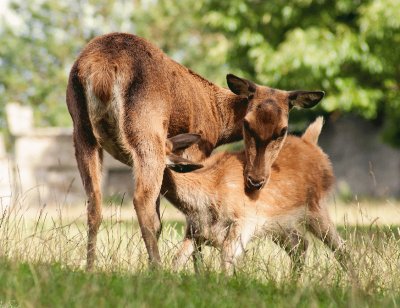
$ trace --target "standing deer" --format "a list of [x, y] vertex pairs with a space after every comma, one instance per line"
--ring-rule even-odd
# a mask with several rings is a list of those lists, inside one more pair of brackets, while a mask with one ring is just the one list
[[[189, 132], [201, 134], [201, 139], [198, 144], [183, 151], [182, 155], [197, 162], [210, 155], [215, 146], [242, 139], [242, 122], [250, 99], [264, 100], [273, 95], [273, 89], [266, 88], [232, 75], [227, 76], [228, 85], [231, 91], [215, 85], [171, 59], [155, 46], [142, 38], [133, 35], [121, 33], [113, 33], [95, 38], [87, 44], [72, 67], [69, 78], [66, 96], [68, 108], [73, 121], [75, 153], [80, 173], [88, 199], [88, 229], [87, 268], [92, 269], [95, 259], [96, 239], [101, 220], [101, 169], [103, 149], [121, 162], [133, 168], [134, 178], [133, 202], [151, 264], [159, 265], [160, 258], [157, 241], [161, 228], [159, 209], [159, 198], [165, 166], [165, 144], [167, 137]], [[287, 93], [285, 113], [292, 106], [310, 108], [317, 104], [324, 95], [318, 92], [292, 91]], [[249, 179], [249, 185], [254, 188], [261, 183]]]
[[[273, 167], [267, 169], [267, 176], [263, 178], [265, 188], [246, 192], [247, 180], [243, 179], [243, 173], [247, 170], [248, 151], [236, 153], [218, 153], [208, 158], [200, 164], [175, 156], [174, 151], [197, 141], [200, 136], [193, 134], [186, 134], [173, 137], [167, 140], [167, 156], [170, 161], [175, 161], [175, 165], [168, 165], [173, 171], [180, 167], [182, 171], [198, 170], [187, 173], [177, 173], [166, 169], [164, 179], [165, 196], [181, 211], [185, 214], [188, 224], [184, 241], [180, 250], [174, 260], [174, 267], [178, 268], [187, 262], [192, 254], [195, 258], [195, 267], [202, 245], [207, 244], [221, 249], [222, 266], [226, 271], [232, 268], [237, 257], [243, 253], [247, 244], [254, 235], [270, 234], [275, 242], [286, 250], [291, 258], [295, 273], [299, 273], [303, 265], [308, 244], [304, 236], [306, 230], [310, 231], [333, 251], [341, 265], [346, 267], [346, 254], [344, 242], [338, 234], [329, 216], [324, 200], [334, 181], [332, 166], [326, 154], [316, 145], [323, 123], [321, 116], [309, 126], [302, 137], [286, 136], [286, 130], [278, 135], [272, 150], [256, 163], [262, 165], [261, 160], [268, 161], [269, 157], [275, 157], [267, 164]], [[256, 122], [274, 109], [257, 109], [251, 117], [245, 116], [245, 130], [249, 130]], [[272, 122], [260, 123], [259, 131], [267, 131], [265, 126], [280, 127], [279, 122], [272, 113]], [[256, 131], [252, 131], [251, 138], [264, 139]], [[244, 137], [246, 145], [252, 144], [245, 131]]]

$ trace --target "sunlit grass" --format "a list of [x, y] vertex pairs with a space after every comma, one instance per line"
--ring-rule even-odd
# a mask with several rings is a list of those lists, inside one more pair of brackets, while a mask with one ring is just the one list
[[[67, 300], [68, 294], [78, 292], [83, 299], [86, 291], [89, 297], [111, 288], [123, 298], [112, 297], [113, 301], [101, 300], [102, 305], [129, 303], [139, 303], [133, 296], [142, 283], [149, 286], [148, 294], [136, 295], [150, 305], [159, 303], [161, 293], [170, 299], [172, 305], [196, 302], [192, 297], [196, 292], [221, 306], [222, 302], [212, 298], [224, 293], [226, 297], [235, 298], [242, 296], [251, 296], [250, 302], [258, 305], [270, 300], [285, 306], [317, 304], [331, 306], [354, 304], [381, 304], [394, 305], [399, 302], [400, 282], [400, 229], [397, 225], [378, 224], [373, 218], [371, 224], [354, 225], [342, 224], [337, 228], [347, 242], [351, 254], [353, 275], [343, 270], [333, 257], [332, 253], [308, 234], [312, 244], [308, 253], [306, 266], [301, 276], [295, 280], [290, 270], [290, 262], [286, 253], [267, 238], [255, 239], [249, 246], [246, 253], [239, 262], [234, 277], [226, 277], [221, 273], [218, 250], [206, 248], [202, 274], [196, 276], [190, 261], [181, 273], [172, 273], [171, 265], [173, 256], [177, 250], [182, 239], [185, 226], [181, 216], [164, 207], [164, 226], [159, 245], [163, 261], [163, 270], [159, 272], [149, 272], [145, 248], [132, 207], [104, 206], [104, 218], [99, 234], [95, 273], [89, 274], [84, 271], [86, 254], [86, 223], [84, 206], [76, 207], [43, 208], [39, 209], [16, 203], [13, 207], [3, 209], [0, 221], [0, 281], [12, 279], [13, 283], [3, 284], [0, 293], [0, 307], [10, 305], [35, 306], [55, 304], [57, 296], [53, 297], [39, 292], [40, 287], [46, 288], [49, 283], [58, 283], [55, 292], [59, 292], [60, 303], [67, 302], [77, 306], [85, 306], [81, 303]], [[32, 281], [36, 294], [30, 297], [24, 293], [27, 281]], [[224, 302], [238, 305], [245, 303], [244, 299]], [[151, 279], [161, 290], [150, 287]], [[65, 282], [51, 281], [66, 276]], [[99, 299], [92, 297], [92, 304], [97, 305]], [[204, 289], [207, 284], [214, 287]], [[169, 291], [176, 295], [166, 295]], [[52, 298], [46, 301], [45, 296]], [[192, 295], [184, 296], [185, 292]]]

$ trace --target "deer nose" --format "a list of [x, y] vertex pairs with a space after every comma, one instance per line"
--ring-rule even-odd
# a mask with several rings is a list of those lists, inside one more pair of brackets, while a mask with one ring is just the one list
[[264, 185], [265, 183], [265, 179], [257, 180], [253, 179], [251, 176], [247, 176], [247, 184], [249, 188], [260, 190]]

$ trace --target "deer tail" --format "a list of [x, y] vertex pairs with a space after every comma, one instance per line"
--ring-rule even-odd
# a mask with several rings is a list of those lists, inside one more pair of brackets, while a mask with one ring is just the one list
[[323, 117], [321, 116], [319, 116], [314, 122], [310, 124], [304, 133], [301, 138], [304, 140], [309, 142], [313, 144], [317, 144], [319, 136], [321, 132], [324, 121]]

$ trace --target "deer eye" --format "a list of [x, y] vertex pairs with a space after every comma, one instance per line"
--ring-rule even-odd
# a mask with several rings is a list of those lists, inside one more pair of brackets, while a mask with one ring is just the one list
[[253, 138], [258, 139], [258, 135], [253, 130], [250, 126], [249, 122], [246, 120], [245, 119], [243, 123], [244, 127], [244, 128]]
[[272, 140], [276, 140], [280, 138], [284, 137], [284, 135], [285, 135], [287, 131], [287, 127], [285, 127], [278, 133], [280, 134], [275, 134], [272, 136]]
[[281, 131], [279, 135], [279, 137], [283, 137], [287, 132], [287, 127], [284, 127]]

